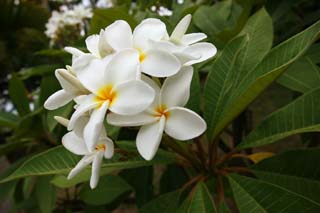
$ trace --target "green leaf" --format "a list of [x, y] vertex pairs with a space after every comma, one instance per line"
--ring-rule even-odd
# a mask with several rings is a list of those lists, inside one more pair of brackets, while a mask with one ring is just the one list
[[173, 213], [177, 212], [177, 211], [179, 204], [180, 195], [181, 195], [180, 191], [179, 190], [177, 191], [173, 191], [168, 193], [162, 194], [158, 197], [145, 205], [138, 211], [141, 213]]
[[225, 101], [226, 95], [230, 86], [232, 76], [233, 76], [232, 70], [236, 60], [241, 50], [245, 45], [248, 40], [248, 36], [243, 36], [234, 39], [227, 44], [220, 55], [216, 59], [212, 65], [211, 70], [208, 75], [204, 88], [204, 96], [205, 100], [204, 111], [204, 117], [208, 125], [207, 129], [207, 133], [210, 139], [217, 122], [219, 117], [222, 112]]
[[212, 197], [206, 185], [202, 182], [201, 182], [199, 183], [198, 183], [195, 190], [192, 195], [191, 200], [186, 200], [181, 207], [180, 206], [179, 212], [195, 213], [199, 212], [206, 213], [213, 213], [217, 212], [216, 208], [212, 199]]
[[239, 144], [238, 148], [243, 148], [254, 147], [272, 143], [278, 140], [289, 136], [298, 133], [307, 132], [320, 131], [320, 110], [318, 110], [320, 103], [320, 87], [307, 93], [301, 96], [297, 99], [286, 106], [276, 111], [269, 116], [258, 125], [244, 140], [241, 144]]
[[37, 180], [35, 188], [35, 193], [37, 201], [37, 202], [42, 213], [48, 213], [52, 212], [55, 206], [56, 198], [56, 191], [55, 187], [51, 184], [50, 183], [51, 177], [43, 176], [45, 177], [39, 177]]
[[68, 118], [71, 113], [74, 110], [73, 105], [74, 107], [74, 103], [70, 103], [64, 106], [57, 109], [48, 111], [47, 114], [47, 123], [49, 131], [50, 132], [52, 132], [54, 130], [58, 123], [54, 118], [54, 116], [60, 116], [66, 118]]
[[26, 148], [24, 147], [30, 143], [32, 142], [28, 140], [26, 141], [9, 142], [8, 143], [2, 144], [0, 146], [0, 156], [1, 156], [10, 152], [20, 150], [18, 149]]
[[262, 61], [262, 60], [267, 54], [270, 50], [272, 46], [273, 40], [273, 30], [272, 19], [264, 8], [262, 8], [252, 16], [249, 19], [243, 29], [238, 35], [247, 35], [249, 38], [248, 42], [245, 48], [242, 49], [239, 56], [235, 67], [236, 79], [233, 79], [233, 83], [234, 82], [236, 86], [242, 76], [246, 75], [250, 70]]
[[188, 108], [196, 112], [198, 112], [200, 111], [201, 93], [201, 86], [200, 82], [199, 73], [198, 72], [194, 72], [190, 88], [190, 97], [188, 102], [186, 106]]
[[39, 106], [42, 106], [48, 97], [61, 88], [55, 76], [53, 75], [48, 75], [43, 77], [42, 76], [40, 87], [40, 93], [39, 102]]
[[6, 126], [12, 128], [13, 128], [17, 127], [19, 118], [17, 118], [19, 117], [13, 114], [8, 112], [4, 112], [0, 111], [0, 126]]
[[[32, 157], [27, 160], [21, 165], [13, 172], [9, 175], [4, 178], [0, 179], [0, 183], [1, 183], [28, 176], [35, 176], [57, 174], [66, 174], [77, 164], [80, 159], [80, 156], [77, 156], [71, 153], [61, 146], [57, 146], [57, 147], [47, 150]], [[102, 166], [102, 174], [106, 169], [110, 172], [116, 170], [123, 169], [134, 168], [164, 163], [164, 164], [171, 163], [175, 161], [175, 155], [162, 150], [159, 150], [155, 158], [150, 161], [146, 161], [142, 158], [136, 153], [125, 161], [120, 161], [121, 155], [117, 154], [110, 160], [105, 160]], [[121, 148], [132, 151], [136, 148], [133, 142], [116, 142]], [[89, 170], [91, 168], [86, 168]]]
[[320, 203], [320, 197], [318, 196], [320, 193], [320, 171], [314, 169], [314, 165], [313, 162], [318, 161], [320, 157], [320, 148], [314, 149], [304, 149], [294, 150], [288, 151], [267, 159], [257, 164], [252, 167], [254, 174], [260, 179], [276, 185], [278, 185], [305, 197], [312, 201], [316, 203]]
[[21, 79], [18, 78], [16, 74], [13, 74], [10, 80], [9, 81], [9, 95], [14, 105], [21, 116], [28, 114], [30, 111], [29, 105], [29, 101], [27, 97], [27, 92]]
[[118, 198], [124, 195], [129, 193], [132, 189], [130, 185], [120, 177], [118, 176], [105, 176], [101, 178], [100, 179], [99, 183], [96, 189], [91, 189], [89, 185], [86, 185], [80, 192], [80, 198], [86, 203], [92, 205], [103, 205], [110, 204]]
[[115, 21], [120, 19], [123, 20], [127, 21], [131, 27], [134, 27], [136, 24], [132, 16], [130, 15], [125, 7], [113, 7], [115, 8], [101, 9], [96, 9], [94, 10], [94, 14], [91, 20], [90, 27], [91, 25], [90, 33], [92, 34], [99, 33], [101, 29], [103, 29], [114, 22]]
[[34, 76], [40, 76], [54, 73], [55, 69], [59, 68], [59, 65], [57, 64], [53, 64], [55, 65], [41, 65], [24, 69], [19, 72], [19, 77], [24, 80]]
[[231, 187], [233, 191], [234, 197], [238, 208], [240, 212], [260, 212], [289, 212], [287, 213], [296, 212], [319, 212], [320, 208], [320, 203], [315, 202], [304, 196], [296, 193], [281, 186], [261, 180], [256, 179], [233, 174], [228, 176]]
[[307, 29], [298, 34], [277, 46], [278, 47], [273, 48], [261, 62], [249, 72], [245, 76], [241, 77], [241, 82], [232, 90], [234, 91], [229, 97], [223, 113], [221, 113], [220, 119], [214, 131], [213, 137], [215, 137], [236, 117], [264, 90], [294, 62], [302, 56], [309, 47], [318, 37], [320, 33], [320, 21], [319, 21]]
[[299, 60], [289, 67], [287, 71], [277, 80], [277, 82], [286, 87], [292, 90], [297, 91], [303, 93], [307, 92], [315, 88], [319, 87], [320, 77], [320, 70], [318, 66], [313, 62], [309, 56], [305, 56]]
[[193, 18], [194, 24], [210, 37], [214, 36], [225, 31], [230, 31], [235, 27], [240, 16], [243, 8], [234, 1], [230, 0], [226, 0], [224, 1], [215, 3], [213, 6], [200, 6], [194, 14]]

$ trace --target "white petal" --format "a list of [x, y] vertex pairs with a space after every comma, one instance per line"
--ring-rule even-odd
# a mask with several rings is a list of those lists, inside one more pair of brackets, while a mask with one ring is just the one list
[[102, 138], [100, 138], [99, 142], [101, 142], [105, 144], [106, 145], [106, 149], [104, 153], [104, 157], [107, 159], [111, 159], [113, 157], [114, 153], [114, 146], [113, 142], [110, 138], [106, 137]]
[[91, 189], [94, 189], [97, 185], [99, 180], [101, 167], [102, 162], [103, 158], [103, 154], [102, 152], [98, 152], [95, 156], [92, 163], [92, 172], [90, 180], [90, 185]]
[[181, 42], [183, 44], [188, 45], [193, 44], [206, 38], [207, 38], [206, 34], [202, 33], [189, 33], [191, 34], [187, 34], [182, 37]]
[[99, 44], [99, 37], [100, 39], [99, 35], [92, 35], [88, 37], [87, 37], [85, 41], [86, 43], [87, 48], [91, 53], [97, 57], [100, 57]]
[[179, 22], [173, 31], [170, 37], [170, 41], [171, 39], [174, 42], [178, 42], [178, 44], [186, 32], [190, 24], [192, 16], [189, 14], [188, 14]]
[[49, 110], [53, 110], [63, 106], [70, 102], [75, 96], [74, 94], [70, 93], [68, 93], [64, 90], [60, 90], [54, 93], [45, 101], [44, 106], [45, 108]]
[[105, 37], [105, 33], [107, 33], [103, 30], [101, 30], [99, 36], [99, 40], [98, 45], [99, 53], [101, 58], [105, 57], [107, 55], [112, 54], [114, 50], [113, 49], [108, 42]]
[[85, 54], [85, 53], [78, 49], [73, 47], [65, 47], [64, 50], [69, 53], [73, 55], [74, 58], [76, 58], [80, 56]]
[[75, 124], [73, 131], [76, 135], [82, 138], [83, 138], [83, 134], [85, 126], [86, 126], [89, 121], [90, 116], [83, 115], [85, 116], [82, 116], [78, 118], [76, 123]]
[[184, 53], [193, 55], [195, 57], [201, 57], [198, 59], [190, 61], [184, 65], [193, 65], [193, 64], [202, 62], [212, 57], [216, 54], [217, 50], [215, 46], [213, 44], [205, 42], [202, 42], [191, 45], [183, 50]]
[[147, 160], [151, 160], [155, 155], [157, 151], [161, 141], [163, 133], [165, 122], [165, 118], [163, 115], [159, 121], [152, 124], [146, 125], [141, 127], [139, 131], [136, 139], [136, 143], [138, 151], [143, 158]]
[[184, 106], [187, 102], [189, 98], [190, 94], [190, 87], [192, 79], [193, 73], [193, 67], [189, 66], [185, 66], [187, 67], [182, 67], [180, 71], [175, 75], [166, 79], [162, 87], [160, 95], [161, 104], [165, 104], [169, 109], [169, 107], [180, 106]]
[[113, 113], [109, 113], [107, 116], [107, 122], [112, 125], [117, 126], [140, 126], [149, 124], [154, 122], [157, 121], [158, 118], [149, 113], [145, 112], [141, 112], [141, 113], [134, 115], [121, 115]]
[[169, 113], [170, 113], [167, 119], [165, 127], [165, 132], [170, 136], [178, 140], [187, 140], [200, 136], [206, 129], [206, 124], [205, 122], [199, 115], [192, 111], [188, 109], [179, 107], [175, 107], [177, 108], [173, 108], [169, 109]]
[[192, 55], [181, 52], [175, 52], [174, 54], [178, 59], [182, 65], [186, 65], [189, 61], [200, 59], [200, 55], [199, 57], [196, 57]]
[[62, 143], [65, 148], [71, 152], [77, 155], [88, 155], [89, 153], [85, 143], [83, 139], [78, 136], [72, 131], [70, 132], [69, 132], [62, 137]]
[[179, 51], [184, 49], [186, 47], [184, 46], [177, 45], [169, 41], [164, 40], [158, 41], [149, 40], [149, 41], [151, 48], [156, 50], [160, 50], [172, 53], [175, 52], [179, 52]]
[[91, 163], [93, 161], [94, 155], [87, 155], [83, 157], [78, 163], [70, 172], [68, 176], [68, 178], [69, 180], [73, 178], [75, 176]]
[[69, 120], [63, 117], [59, 116], [54, 116], [54, 118], [57, 122], [65, 127], [67, 127], [69, 122]]
[[85, 87], [92, 92], [95, 93], [99, 90], [106, 85], [106, 83], [105, 74], [107, 65], [111, 59], [113, 57], [111, 56], [106, 56], [105, 58], [101, 59], [91, 59], [87, 56], [81, 56], [74, 62], [73, 66], [77, 74], [77, 77], [80, 81], [84, 87]]
[[143, 111], [153, 102], [155, 94], [154, 90], [150, 86], [144, 82], [140, 80], [132, 80], [134, 81], [129, 81], [115, 86], [116, 95], [117, 93], [116, 98], [110, 107], [110, 111], [118, 114], [125, 115], [131, 115], [136, 114]]
[[155, 92], [155, 97], [152, 103], [149, 108], [153, 108], [157, 107], [160, 103], [160, 88], [156, 82], [150, 78], [145, 75], [141, 75], [141, 80], [145, 82], [150, 86], [152, 87]]
[[117, 20], [119, 21], [116, 21], [112, 24], [108, 26], [105, 30], [105, 37], [108, 42], [112, 48], [118, 51], [127, 48], [131, 48], [132, 46], [132, 31], [130, 26], [127, 22], [122, 20]]
[[101, 106], [97, 109], [93, 110], [92, 115], [91, 113], [90, 119], [86, 126], [85, 125], [83, 136], [84, 134], [84, 139], [89, 151], [91, 152], [94, 151], [96, 145], [98, 141], [98, 139], [101, 134], [102, 128], [104, 128], [103, 123], [105, 118], [106, 112], [108, 108], [109, 102], [107, 101], [105, 101], [102, 106]]
[[165, 37], [166, 33], [167, 34], [165, 25], [161, 20], [153, 18], [148, 18], [141, 22], [135, 29], [133, 33], [133, 43], [135, 48], [140, 48], [138, 49], [144, 50], [148, 49], [149, 44], [149, 40], [153, 40], [158, 41]]
[[159, 77], [166, 77], [171, 76], [177, 73], [179, 70], [181, 66], [180, 61], [172, 54], [165, 51], [157, 50], [151, 50], [147, 52], [146, 51], [146, 56], [141, 65], [142, 72], [143, 72], [152, 76]]
[[112, 84], [116, 84], [131, 80], [135, 80], [137, 75], [139, 60], [139, 54], [136, 50], [132, 49], [127, 49], [122, 51], [121, 51], [114, 55], [110, 62], [108, 64], [106, 68], [105, 78], [107, 82]]
[[84, 93], [82, 94], [87, 94], [88, 92], [84, 86], [80, 83], [80, 81], [67, 70], [65, 69], [58, 69], [55, 71], [55, 75], [58, 80], [60, 84], [63, 89], [70, 93], [79, 94]]
[[91, 94], [92, 95], [87, 95], [86, 97], [81, 104], [79, 104], [76, 110], [72, 115], [69, 122], [68, 129], [69, 131], [73, 129], [78, 118], [88, 111], [98, 106], [100, 104], [96, 101], [95, 100], [95, 95]]

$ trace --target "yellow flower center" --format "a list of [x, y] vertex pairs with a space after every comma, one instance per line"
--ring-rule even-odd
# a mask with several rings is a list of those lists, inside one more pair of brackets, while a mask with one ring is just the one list
[[137, 49], [139, 53], [139, 59], [140, 63], [144, 61], [146, 57], [146, 54], [139, 48], [137, 48]]
[[106, 85], [108, 86], [104, 87], [98, 91], [98, 93], [96, 97], [96, 101], [99, 102], [99, 106], [101, 106], [105, 101], [109, 101], [109, 105], [113, 105], [112, 104], [115, 100], [117, 95], [116, 91], [113, 90], [113, 85]]
[[159, 118], [163, 116], [165, 116], [165, 118], [168, 118], [170, 114], [170, 112], [165, 110], [167, 110], [167, 109], [166, 105], [160, 105], [158, 106], [154, 109], [155, 113], [153, 116], [155, 117], [159, 117]]
[[98, 144], [97, 146], [96, 144], [95, 150], [98, 151], [105, 151], [106, 149], [106, 145], [104, 144]]

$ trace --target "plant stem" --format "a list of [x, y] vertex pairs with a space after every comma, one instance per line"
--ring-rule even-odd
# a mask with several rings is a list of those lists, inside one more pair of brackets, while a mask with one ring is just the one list
[[198, 159], [196, 158], [192, 155], [189, 154], [191, 153], [186, 152], [184, 148], [180, 146], [180, 145], [169, 138], [165, 137], [163, 139], [163, 144], [168, 147], [172, 149], [174, 151], [183, 157], [190, 162], [190, 164], [194, 167], [199, 171], [201, 171], [201, 165], [199, 163]]

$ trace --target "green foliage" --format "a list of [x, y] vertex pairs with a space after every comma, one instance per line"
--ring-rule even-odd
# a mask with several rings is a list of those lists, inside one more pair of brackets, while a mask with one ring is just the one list
[[264, 121], [260, 123], [258, 127], [254, 129], [238, 147], [239, 148], [243, 148], [254, 147], [272, 143], [278, 140], [297, 133], [313, 131], [320, 131], [320, 111], [316, 110], [320, 103], [320, 89], [318, 88], [307, 93], [303, 95], [288, 105], [278, 110], [267, 117]]
[[29, 105], [29, 101], [27, 97], [27, 92], [22, 81], [15, 75], [13, 75], [10, 80], [9, 83], [9, 93], [10, 97], [16, 108], [21, 116], [28, 114], [30, 111]]
[[132, 190], [131, 186], [126, 183], [121, 177], [117, 176], [106, 176], [100, 179], [100, 187], [92, 190], [89, 186], [90, 185], [85, 185], [85, 186], [80, 192], [80, 198], [86, 203], [92, 205], [100, 205], [109, 204], [111, 203], [121, 196], [122, 196], [128, 193]]
[[[279, 186], [264, 180], [259, 180], [243, 176], [233, 174], [229, 176], [229, 181], [234, 194], [235, 199], [240, 212], [246, 212], [250, 211], [255, 212], [280, 212], [278, 211], [287, 212], [303, 212], [307, 210], [310, 212], [316, 212], [320, 210], [320, 203], [313, 201], [301, 194], [298, 194], [282, 186]], [[262, 190], [265, 193], [261, 193]]]
[[[6, 177], [1, 179], [0, 182], [1, 183], [28, 176], [36, 176], [58, 174], [65, 174], [69, 172], [76, 164], [81, 158], [71, 153], [61, 146], [58, 146], [38, 154], [32, 157], [27, 160], [12, 173]], [[159, 151], [157, 156], [151, 161], [146, 161], [141, 158], [135, 155], [127, 161], [119, 161], [120, 156], [116, 156], [110, 160], [106, 161], [105, 162], [102, 167], [102, 170], [106, 170], [110, 172], [115, 170], [122, 169], [134, 168], [144, 166], [152, 165], [158, 163], [172, 163], [175, 159], [173, 155], [164, 151], [163, 152]], [[121, 146], [132, 149], [132, 143], [128, 142], [119, 142], [119, 145], [123, 145]]]
[[211, 213], [217, 212], [216, 208], [211, 196], [210, 192], [204, 183], [200, 182], [201, 183], [198, 183], [194, 191], [190, 200], [186, 200], [185, 202], [186, 202], [179, 211], [191, 213], [201, 212], [208, 213], [213, 212]]

